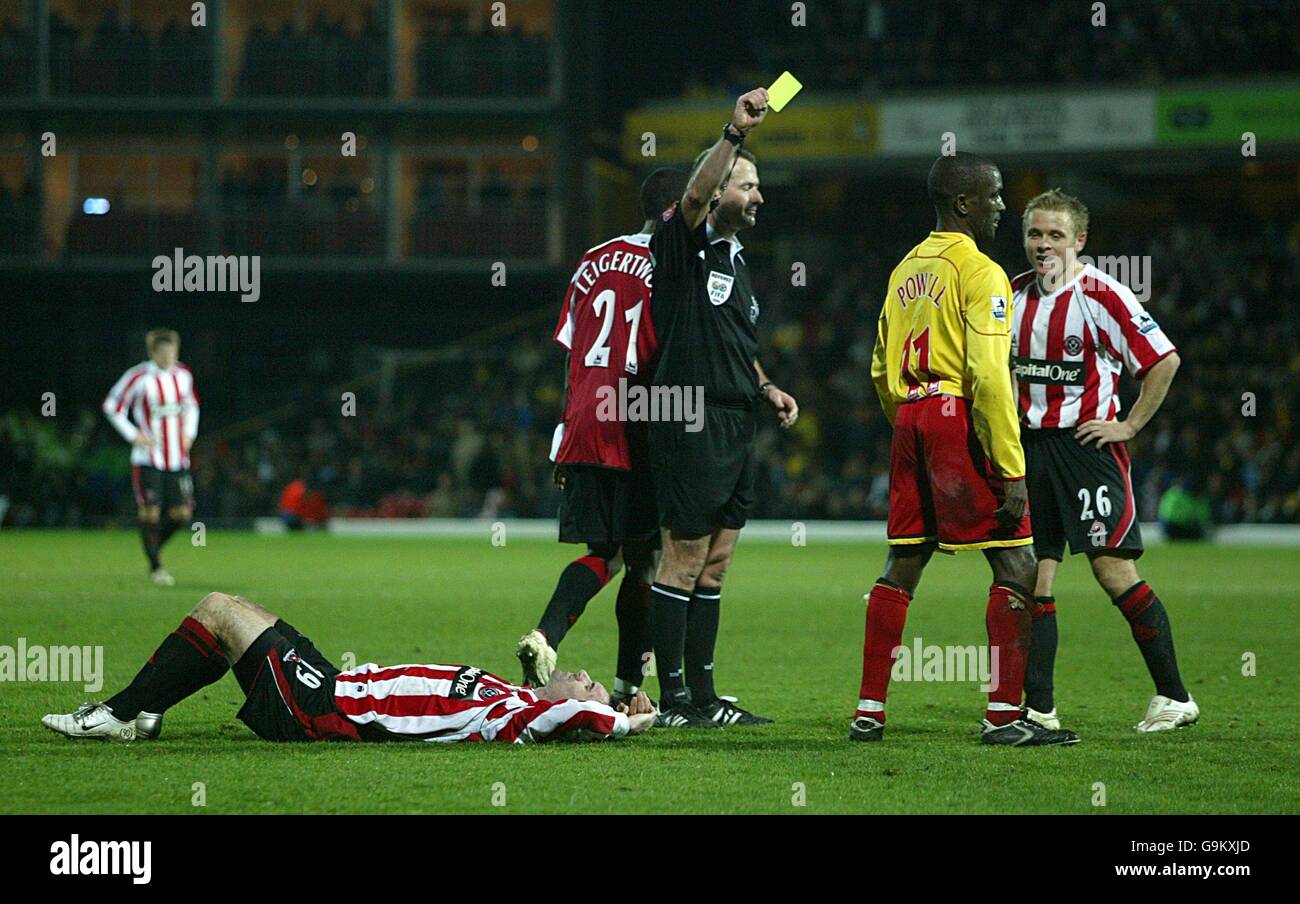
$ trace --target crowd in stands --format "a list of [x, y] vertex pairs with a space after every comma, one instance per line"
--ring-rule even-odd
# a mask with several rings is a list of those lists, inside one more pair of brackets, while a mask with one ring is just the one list
[[[563, 355], [549, 339], [549, 306], [535, 328], [432, 365], [398, 371], [388, 393], [362, 381], [354, 416], [343, 415], [328, 380], [316, 374], [300, 386], [280, 387], [286, 397], [303, 399], [293, 416], [252, 433], [226, 439], [211, 422], [192, 453], [200, 517], [276, 516], [287, 486], [301, 480], [290, 495], [319, 494], [316, 511], [351, 516], [544, 517], [553, 515], [559, 502], [547, 456], [563, 393]], [[1147, 307], [1179, 347], [1183, 363], [1163, 408], [1131, 445], [1140, 518], [1154, 520], [1167, 490], [1206, 504], [1215, 523], [1300, 521], [1300, 223], [1239, 234], [1209, 226], [1168, 228], [1149, 237], [1115, 235], [1115, 244], [1151, 256], [1154, 288]], [[886, 515], [889, 429], [875, 398], [868, 371], [880, 301], [891, 263], [903, 250], [859, 238], [827, 246], [839, 252], [819, 265], [806, 287], [792, 286], [782, 268], [754, 263], [764, 327], [762, 358], [767, 371], [798, 398], [803, 413], [793, 431], [779, 431], [764, 414], [758, 442], [761, 462], [755, 517], [881, 519]], [[8, 476], [9, 523], [60, 523], [129, 514], [126, 448], [97, 414], [86, 412], [73, 430], [60, 433], [48, 419], [11, 412], [0, 423], [0, 472]], [[1122, 388], [1129, 405], [1137, 390], [1127, 378]]]
[[16, 18], [7, 18], [0, 22], [0, 95], [17, 96], [32, 93], [35, 84], [34, 73], [36, 50], [34, 38], [23, 22]]
[[170, 19], [157, 34], [148, 33], [135, 19], [119, 20], [116, 5], [109, 5], [95, 25], [72, 22], [53, 9], [50, 15], [50, 90], [53, 95], [166, 96], [202, 96], [212, 93], [212, 43], [207, 30], [191, 27], [188, 20]]
[[[1295, 70], [1300, 37], [1300, 20], [1278, 0], [1220, 3], [1203, 0], [1110, 0], [1103, 4], [1077, 0], [1028, 5], [1018, 0], [965, 0], [961, 2], [920, 4], [907, 0], [823, 0], [806, 4], [804, 25], [791, 28], [792, 9], [774, 16], [765, 0], [743, 0], [715, 11], [718, 21], [708, 32], [709, 41], [727, 42], [727, 19], [746, 22], [743, 43], [711, 56], [694, 43], [681, 49], [701, 60], [701, 66], [663, 64], [660, 78], [635, 82], [634, 89], [671, 97], [694, 89], [716, 92], [721, 79], [733, 89], [768, 83], [772, 74], [788, 69], [819, 90], [866, 91], [972, 85], [1042, 89], [1068, 83], [1158, 83], [1180, 78], [1243, 77]], [[692, 9], [692, 17], [710, 15], [706, 8]]]
[[[108, 3], [102, 14], [70, 19], [54, 8], [50, 13], [50, 92], [56, 96], [207, 96], [213, 91], [213, 35], [208, 29], [192, 26], [187, 15], [171, 19], [155, 32], [145, 28], [137, 18], [120, 18], [116, 6]], [[275, 26], [255, 21], [243, 37], [240, 59], [227, 63], [237, 68], [236, 93], [243, 96], [378, 97], [388, 92], [388, 39], [379, 4], [369, 4], [347, 17], [331, 17], [319, 10], [303, 28], [286, 19]], [[430, 97], [524, 97], [545, 95], [551, 86], [550, 38], [513, 26], [470, 29], [467, 9], [449, 9], [416, 34], [414, 54], [415, 94]], [[35, 91], [36, 38], [24, 17], [9, 17], [0, 23], [0, 94], [19, 95]]]
[[238, 92], [246, 96], [291, 96], [370, 97], [383, 96], [387, 91], [387, 37], [376, 5], [371, 5], [358, 27], [350, 28], [340, 19], [331, 19], [319, 12], [306, 29], [297, 28], [284, 21], [276, 30], [254, 25], [247, 35]]
[[[919, 5], [911, 0], [823, 0], [774, 13], [770, 0], [742, 0], [738, 3], [693, 5], [669, 12], [683, 36], [645, 59], [638, 29], [621, 27], [621, 11], [611, 8], [609, 52], [629, 73], [613, 91], [636, 92], [635, 101], [766, 82], [773, 73], [789, 68], [820, 90], [866, 91], [969, 85], [1036, 87], [1049, 83], [1157, 83], [1181, 78], [1242, 77], [1295, 70], [1300, 38], [1300, 19], [1286, 3], [1270, 0], [1221, 3], [1198, 0], [1111, 0], [1104, 4], [1075, 0], [1026, 7], [1018, 0], [981, 0]], [[133, 19], [119, 20], [116, 6], [108, 4], [99, 20], [70, 21], [54, 9], [50, 15], [50, 89], [56, 95], [207, 95], [212, 90], [212, 34], [176, 17], [154, 34]], [[254, 23], [244, 38], [236, 91], [245, 96], [383, 96], [388, 89], [387, 38], [379, 4], [369, 4], [345, 20], [318, 11], [305, 28], [285, 21], [276, 28]], [[521, 97], [545, 95], [551, 85], [551, 39], [516, 26], [470, 28], [468, 12], [451, 7], [419, 28], [414, 50], [415, 94], [427, 97]], [[25, 93], [34, 87], [35, 41], [24, 19], [9, 17], [0, 28], [0, 93]]]
[[545, 246], [547, 186], [543, 180], [506, 179], [498, 175], [489, 175], [479, 187], [477, 202], [473, 204], [464, 172], [429, 170], [419, 178], [414, 211], [410, 221], [410, 252], [417, 256], [477, 256], [482, 249], [493, 248], [497, 254], [514, 257], [536, 257]]
[[283, 158], [272, 157], [253, 161], [247, 172], [225, 171], [221, 181], [223, 248], [254, 254], [380, 256], [383, 249], [383, 225], [373, 178], [361, 174], [363, 169], [330, 162], [309, 162], [294, 194], [289, 191], [287, 167]]
[[40, 205], [35, 180], [28, 178], [15, 191], [0, 179], [0, 254], [14, 254], [31, 253], [39, 249], [38, 234]]
[[463, 14], [438, 19], [421, 35], [415, 56], [417, 94], [428, 97], [527, 97], [544, 95], [549, 91], [551, 42], [544, 36], [529, 33], [515, 27], [490, 27], [477, 31], [469, 31]]

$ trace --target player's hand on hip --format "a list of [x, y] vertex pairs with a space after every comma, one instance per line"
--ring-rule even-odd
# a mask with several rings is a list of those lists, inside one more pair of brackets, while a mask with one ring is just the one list
[[1028, 509], [1028, 497], [1026, 481], [1022, 480], [1007, 481], [1003, 483], [1005, 493], [1003, 505], [994, 514], [999, 523], [1009, 526], [1014, 526], [1022, 520]]
[[1122, 443], [1131, 440], [1135, 433], [1125, 421], [1093, 419], [1086, 422], [1079, 426], [1074, 435], [1075, 439], [1085, 446], [1095, 443], [1096, 448], [1100, 450], [1108, 443]]
[[138, 433], [134, 439], [132, 444], [137, 447], [147, 449], [151, 449], [155, 447], [156, 443], [152, 436], [142, 433]]
[[562, 464], [556, 463], [553, 470], [553, 480], [554, 484], [558, 489], [563, 490], [565, 485], [565, 476]]
[[783, 428], [788, 428], [794, 424], [798, 418], [799, 410], [796, 400], [792, 396], [773, 385], [769, 387], [765, 393], [765, 397], [777, 415], [779, 425]]
[[765, 88], [759, 87], [743, 95], [737, 100], [732, 119], [732, 126], [740, 131], [745, 132], [762, 122], [768, 110], [768, 94]]

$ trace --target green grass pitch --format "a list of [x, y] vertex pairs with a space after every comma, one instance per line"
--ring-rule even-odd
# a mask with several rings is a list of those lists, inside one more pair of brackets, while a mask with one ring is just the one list
[[[260, 741], [234, 718], [242, 695], [230, 676], [168, 712], [162, 741], [124, 745], [67, 741], [43, 729], [39, 717], [117, 690], [205, 591], [220, 590], [250, 596], [300, 628], [338, 665], [350, 651], [358, 662], [465, 661], [518, 680], [512, 645], [534, 623], [573, 547], [518, 539], [498, 548], [483, 540], [377, 539], [209, 533], [206, 547], [193, 548], [181, 534], [165, 552], [179, 586], [164, 590], [148, 584], [136, 537], [130, 532], [0, 533], [0, 645], [103, 645], [106, 688], [96, 696], [71, 683], [0, 683], [0, 811], [87, 813], [948, 813], [1294, 813], [1300, 810], [1300, 760], [1295, 755], [1300, 572], [1294, 550], [1156, 546], [1142, 559], [1142, 573], [1170, 608], [1183, 675], [1202, 709], [1202, 724], [1163, 736], [1140, 737], [1132, 731], [1153, 691], [1125, 623], [1096, 588], [1080, 558], [1064, 564], [1057, 591], [1061, 641], [1057, 677], [1057, 708], [1084, 740], [1073, 749], [984, 749], [977, 741], [983, 698], [976, 683], [895, 682], [885, 743], [865, 746], [846, 740], [859, 677], [864, 597], [884, 558], [881, 543], [788, 545], [741, 541], [725, 590], [717, 670], [718, 689], [777, 722], [769, 727], [695, 732], [660, 730], [621, 742], [530, 746], [403, 744], [273, 744]], [[918, 634], [926, 644], [982, 644], [987, 567], [978, 554], [936, 558], [912, 605], [905, 644]], [[596, 598], [561, 650], [560, 667], [584, 667], [612, 683], [615, 631], [612, 586]], [[1254, 654], [1257, 675], [1242, 676], [1246, 653]], [[195, 806], [195, 783], [202, 783], [206, 806]]]

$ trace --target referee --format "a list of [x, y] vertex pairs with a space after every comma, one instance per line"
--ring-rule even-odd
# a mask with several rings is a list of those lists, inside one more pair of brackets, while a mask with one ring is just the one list
[[766, 401], [785, 428], [796, 422], [798, 410], [795, 400], [768, 381], [757, 360], [757, 322], [760, 311], [737, 232], [754, 226], [762, 201], [755, 157], [742, 147], [746, 134], [766, 117], [767, 90], [758, 88], [740, 97], [716, 144], [697, 158], [682, 202], [664, 213], [664, 223], [649, 243], [654, 262], [652, 314], [660, 345], [653, 385], [680, 388], [684, 396], [703, 390], [703, 429], [688, 430], [682, 422], [652, 421], [649, 432], [651, 465], [662, 533], [663, 553], [651, 594], [651, 625], [661, 692], [659, 725], [670, 727], [708, 727], [769, 722], [717, 696], [713, 683], [713, 657], [718, 629], [722, 581], [753, 502], [756, 467], [754, 448], [756, 403]]

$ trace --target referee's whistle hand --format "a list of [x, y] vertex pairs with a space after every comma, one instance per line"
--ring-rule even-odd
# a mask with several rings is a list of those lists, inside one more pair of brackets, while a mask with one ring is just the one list
[[743, 95], [738, 99], [733, 113], [732, 124], [737, 130], [744, 132], [759, 124], [764, 118], [768, 109], [768, 94], [765, 88], [759, 87]]

